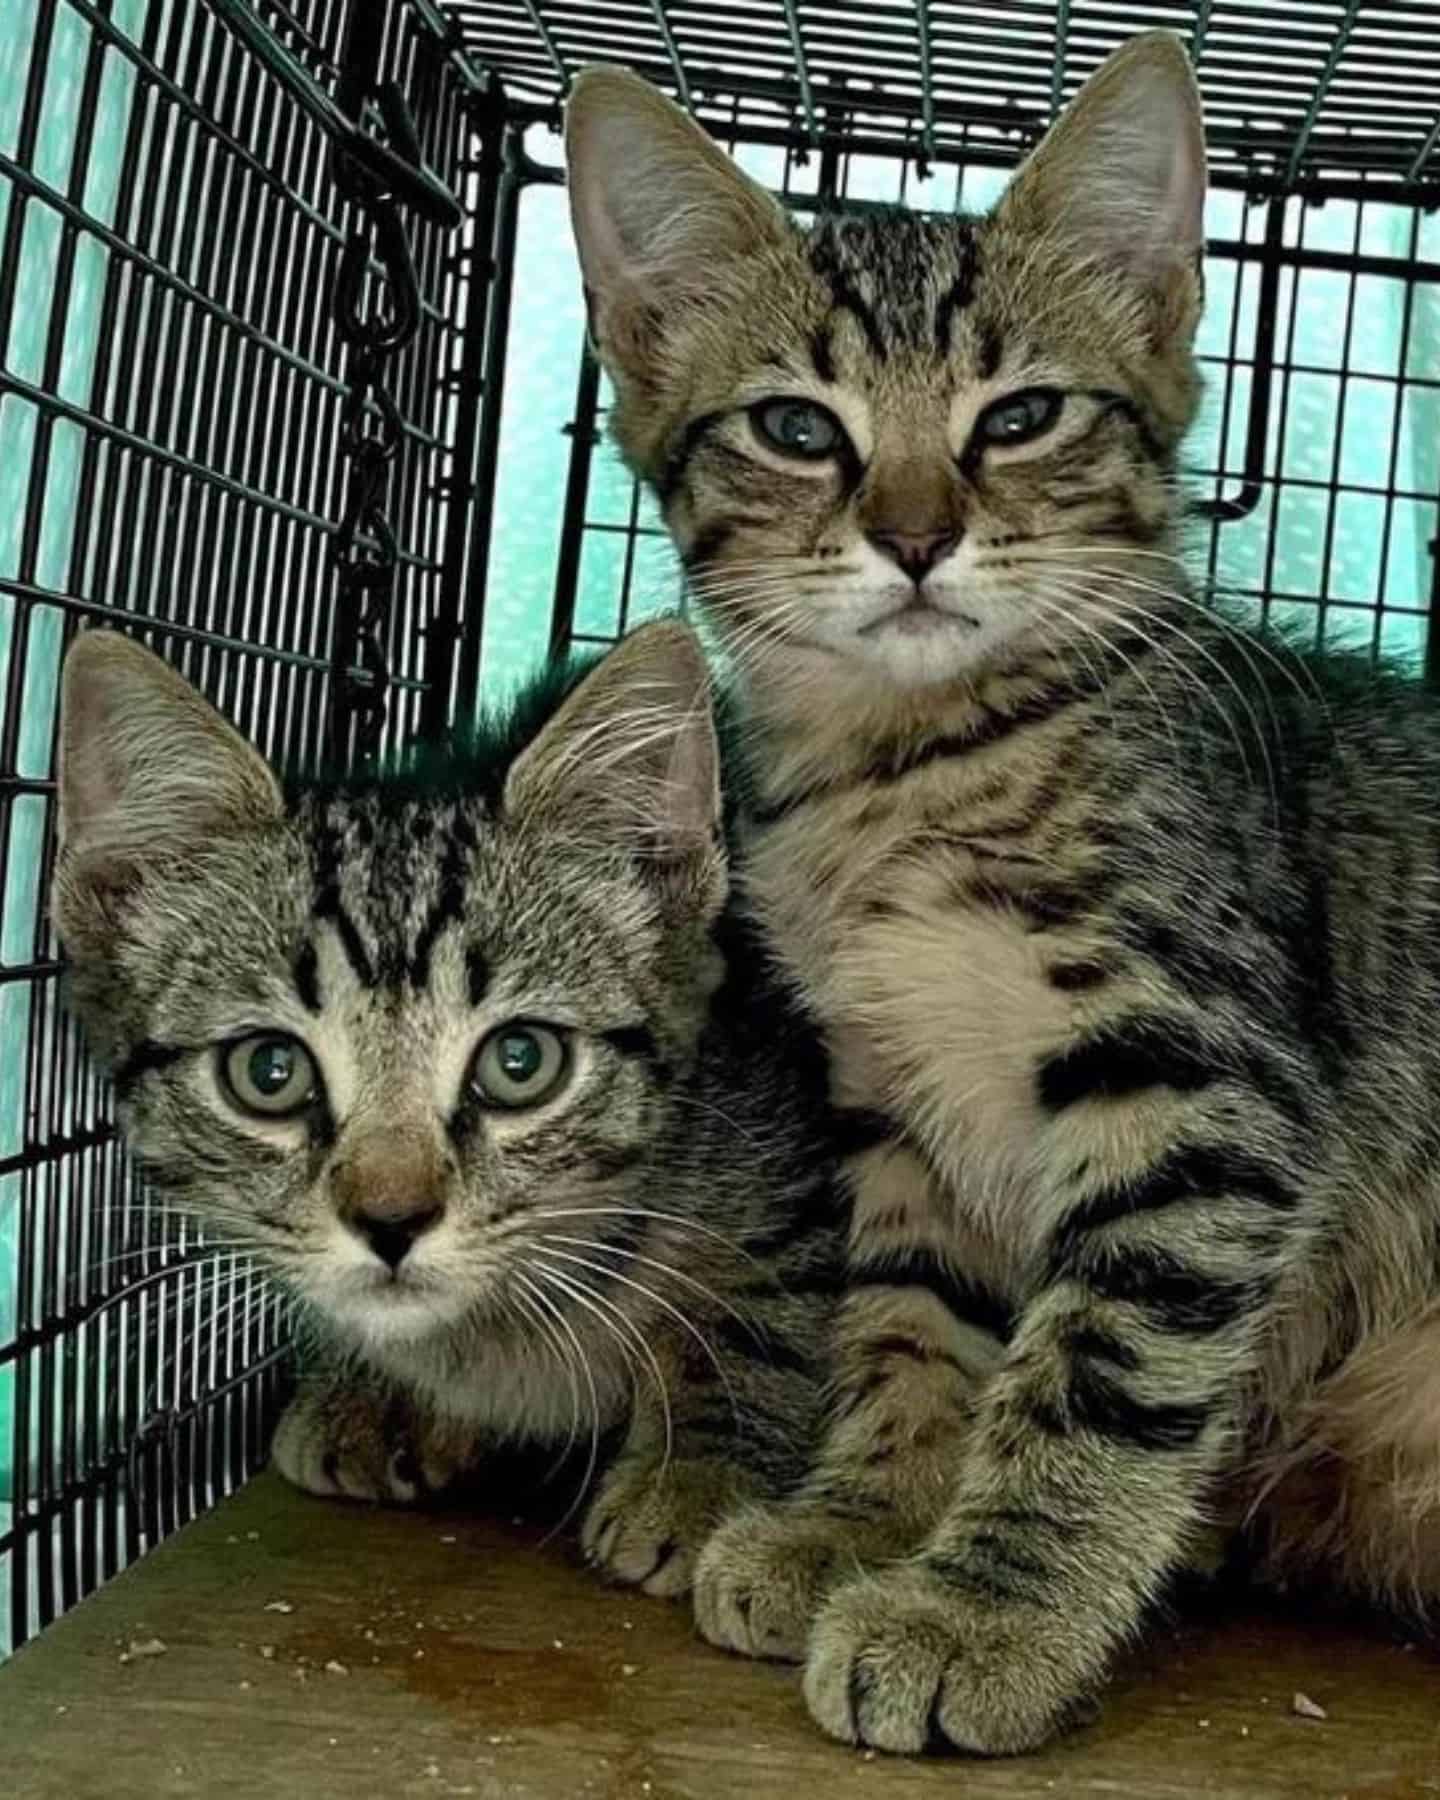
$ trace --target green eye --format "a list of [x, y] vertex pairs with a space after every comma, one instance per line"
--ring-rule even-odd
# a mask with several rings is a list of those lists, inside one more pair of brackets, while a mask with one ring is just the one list
[[762, 402], [751, 409], [751, 418], [757, 432], [771, 447], [789, 456], [805, 460], [822, 460], [835, 454], [846, 440], [844, 430], [833, 415], [818, 405], [801, 400], [777, 399]]
[[319, 1083], [314, 1059], [299, 1040], [285, 1033], [254, 1034], [222, 1048], [220, 1065], [223, 1085], [240, 1109], [256, 1116], [286, 1118], [304, 1109], [315, 1096]]
[[1062, 410], [1064, 396], [1056, 389], [1036, 388], [1017, 392], [996, 401], [982, 412], [975, 428], [976, 440], [991, 445], [1015, 445], [1031, 441], [1053, 428]]
[[482, 1043], [475, 1062], [474, 1083], [483, 1101], [494, 1107], [513, 1110], [534, 1106], [553, 1095], [568, 1073], [569, 1057], [564, 1038], [547, 1027], [531, 1024], [509, 1024], [493, 1032]]

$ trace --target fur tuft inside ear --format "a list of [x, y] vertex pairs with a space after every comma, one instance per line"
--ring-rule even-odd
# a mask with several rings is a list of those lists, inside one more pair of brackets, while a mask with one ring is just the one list
[[63, 937], [68, 934], [66, 914], [135, 883], [147, 865], [185, 859], [218, 835], [244, 832], [282, 815], [280, 787], [262, 757], [185, 680], [151, 652], [116, 632], [97, 630], [82, 634], [69, 649], [62, 673], [59, 778], [60, 864], [56, 887], [56, 917]]
[[722, 844], [718, 745], [708, 698], [709, 673], [695, 634], [678, 619], [643, 626], [622, 641], [577, 687], [511, 769], [504, 796], [507, 814], [561, 823], [578, 841], [629, 855], [669, 895], [706, 912], [717, 909], [725, 894], [725, 864]]
[[1020, 169], [1000, 204], [1000, 218], [1069, 242], [1078, 251], [1131, 272], [1146, 288], [1165, 290], [1178, 276], [1193, 281], [1197, 258], [1203, 250], [1206, 161], [1202, 107], [1196, 81], [1181, 41], [1168, 31], [1152, 31], [1133, 38], [1103, 62]]
[[572, 220], [591, 312], [591, 329], [603, 357], [625, 364], [657, 299], [678, 289], [702, 289], [717, 258], [746, 256], [786, 236], [790, 226], [780, 205], [761, 187], [745, 176], [704, 130], [642, 78], [620, 68], [596, 67], [583, 71], [574, 82], [566, 108], [566, 148]]

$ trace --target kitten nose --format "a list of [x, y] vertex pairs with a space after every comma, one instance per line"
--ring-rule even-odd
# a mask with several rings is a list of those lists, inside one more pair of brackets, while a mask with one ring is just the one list
[[422, 1210], [417, 1210], [398, 1217], [370, 1211], [359, 1212], [351, 1220], [352, 1227], [362, 1236], [378, 1256], [392, 1271], [398, 1269], [410, 1250], [415, 1240], [438, 1221], [443, 1209], [438, 1205], [432, 1204]]
[[935, 565], [951, 551], [958, 541], [958, 533], [951, 531], [924, 533], [893, 530], [872, 530], [867, 533], [870, 542], [894, 562], [918, 585]]
[[443, 1150], [426, 1135], [396, 1128], [387, 1137], [371, 1133], [357, 1139], [332, 1167], [329, 1181], [336, 1210], [344, 1224], [367, 1243], [392, 1271], [399, 1267], [418, 1238], [441, 1220], [449, 1171]]

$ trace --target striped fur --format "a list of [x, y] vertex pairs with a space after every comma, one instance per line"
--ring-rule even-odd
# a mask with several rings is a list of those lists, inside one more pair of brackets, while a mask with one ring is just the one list
[[[647, 263], [643, 331], [625, 270], [675, 188], [684, 122], [626, 77], [589, 75], [571, 103], [572, 188], [598, 343], [617, 384], [616, 432], [633, 465], [656, 483], [700, 601], [746, 692], [759, 794], [746, 880], [755, 909], [828, 1037], [853, 1186], [852, 1275], [837, 1344], [835, 1419], [803, 1493], [727, 1525], [704, 1553], [696, 1600], [708, 1636], [754, 1654], [807, 1655], [806, 1696], [826, 1730], [888, 1749], [1023, 1750], [1064, 1726], [1217, 1522], [1241, 1523], [1262, 1569], [1423, 1611], [1440, 1599], [1440, 1291], [1435, 1109], [1440, 1097], [1440, 720], [1414, 689], [1337, 660], [1314, 667], [1194, 603], [1176, 561], [1175, 456], [1194, 406], [1203, 153], [1194, 84], [1175, 41], [1151, 35], [1107, 63], [985, 220], [864, 217], [799, 229], [710, 158]], [[604, 172], [585, 157], [602, 115], [631, 195], [621, 229], [605, 234]], [[776, 445], [766, 394], [826, 409], [780, 416], [801, 450]], [[1009, 403], [1018, 441], [985, 432]]]
[[[824, 1069], [728, 912], [704, 666], [686, 628], [665, 623], [637, 634], [580, 685], [522, 752], [515, 728], [445, 767], [284, 793], [256, 754], [178, 677], [138, 645], [104, 632], [79, 638], [65, 669], [62, 843], [53, 908], [71, 963], [72, 1001], [118, 1091], [127, 1136], [154, 1183], [291, 1293], [319, 1358], [276, 1437], [281, 1470], [314, 1491], [410, 1501], [504, 1443], [617, 1445], [582, 1527], [586, 1550], [608, 1572], [666, 1594], [686, 1587], [696, 1550], [726, 1505], [783, 1488], [798, 1475], [819, 1422], [818, 1358], [841, 1255], [819, 1126]], [[478, 1045], [508, 1020], [552, 1024], [566, 1039], [571, 1073], [554, 1098], [524, 1112], [487, 1106], [477, 1085]], [[260, 1029], [303, 1040], [324, 1083], [295, 1119], [249, 1117], [226, 1095], [223, 1045]], [[430, 1220], [393, 1270], [355, 1222], [372, 1205], [415, 1208]]]

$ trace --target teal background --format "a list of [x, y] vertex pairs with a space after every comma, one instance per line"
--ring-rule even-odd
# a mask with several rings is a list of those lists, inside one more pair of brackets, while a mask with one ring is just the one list
[[[1352, 332], [1345, 333], [1348, 275], [1310, 270], [1282, 279], [1280, 337], [1285, 363], [1271, 426], [1269, 465], [1279, 476], [1253, 516], [1220, 531], [1215, 577], [1241, 593], [1272, 587], [1275, 615], [1323, 640], [1360, 642], [1416, 660], [1422, 654], [1440, 473], [1440, 294], [1390, 278], [1359, 277]], [[487, 696], [503, 695], [545, 651], [552, 599], [584, 317], [562, 189], [542, 183], [523, 194], [481, 670]], [[654, 514], [606, 446], [597, 452], [588, 503], [576, 628], [583, 636], [611, 636], [620, 621], [629, 558], [629, 621], [674, 607], [679, 575]], [[1215, 379], [1190, 454], [1196, 469], [1226, 468], [1232, 489], [1243, 457], [1259, 271], [1213, 257], [1201, 347]], [[1309, 248], [1440, 259], [1440, 221], [1376, 202], [1308, 207], [1290, 204], [1288, 241]], [[13, 376], [39, 383], [61, 225], [59, 213], [41, 202], [28, 206], [14, 329], [0, 356]], [[90, 28], [65, 4], [59, 5], [34, 172], [58, 191], [67, 185]], [[30, 959], [40, 904], [39, 855], [47, 808], [40, 797], [17, 797], [9, 811], [10, 855], [0, 923], [0, 964]], [[43, 605], [35, 609], [24, 679], [18, 774], [47, 776], [62, 614]], [[0, 577], [16, 573], [31, 481], [36, 409], [13, 394], [0, 401]], [[108, 253], [97, 239], [81, 233], [58, 388], [65, 399], [87, 407]], [[38, 582], [59, 591], [66, 586], [82, 435], [79, 427], [58, 423], [42, 505]], [[16, 1152], [24, 1138], [25, 1045], [31, 1010], [50, 993], [18, 980], [0, 985], [0, 1157]], [[97, 222], [111, 222], [134, 75], [123, 57], [108, 53], [84, 208]], [[0, 152], [15, 152], [36, 0], [7, 0], [0, 35]], [[908, 180], [906, 200], [935, 209], [984, 208], [1000, 190], [1004, 176], [980, 169]], [[17, 1331], [18, 1176], [0, 1178], [0, 1345]], [[1215, 237], [1259, 239], [1263, 216], [1229, 193], [1212, 196], [1210, 223]], [[853, 197], [898, 199], [895, 163], [854, 157], [845, 173]], [[0, 1367], [0, 1533], [9, 1521], [12, 1369]], [[750, 172], [778, 187], [784, 174], [780, 151], [741, 152]], [[14, 600], [0, 589], [0, 692], [8, 678]], [[148, 0], [115, 0], [110, 14], [117, 29], [137, 36]], [[532, 148], [542, 162], [556, 159], [556, 140], [540, 132]], [[0, 175], [0, 233], [15, 199]], [[1332, 541], [1326, 541], [1331, 486], [1339, 486]], [[4, 1617], [6, 1566], [0, 1558], [0, 1617]], [[1402, 492], [1389, 508], [1381, 492], [1389, 484]], [[1223, 375], [1234, 342], [1233, 385]], [[1400, 365], [1408, 306], [1409, 347]]]

